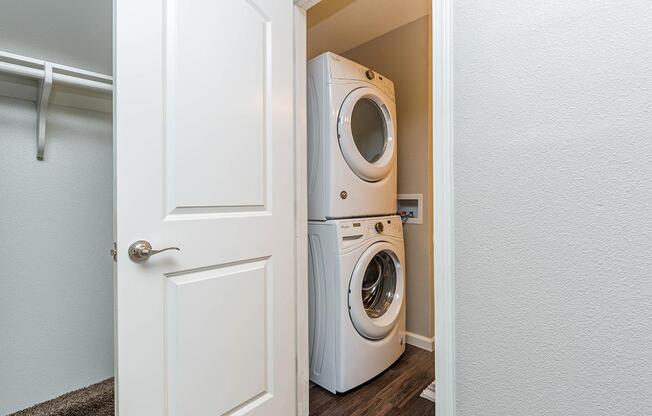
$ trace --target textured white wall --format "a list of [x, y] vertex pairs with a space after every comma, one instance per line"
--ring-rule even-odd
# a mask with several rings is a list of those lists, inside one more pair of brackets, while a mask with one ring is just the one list
[[0, 254], [0, 414], [4, 415], [111, 376], [113, 372], [113, 297], [112, 262], [108, 251], [112, 243], [112, 119], [110, 114], [76, 110], [52, 105], [49, 112], [45, 159], [42, 163], [35, 159], [36, 111], [33, 102], [0, 97]]
[[458, 416], [477, 415], [652, 415], [652, 2], [646, 0], [616, 1], [454, 0], [454, 178], [457, 402]]
[[0, 5], [0, 50], [51, 61], [107, 74], [112, 74], [112, 0], [1, 0]]

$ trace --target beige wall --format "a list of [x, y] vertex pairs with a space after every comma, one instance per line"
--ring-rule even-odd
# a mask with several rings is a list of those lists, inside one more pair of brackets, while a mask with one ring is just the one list
[[324, 0], [308, 10], [307, 19], [308, 57], [311, 58], [328, 51], [338, 54], [357, 47], [382, 35], [388, 33], [429, 14], [431, 0]]
[[434, 334], [433, 310], [434, 306], [434, 295], [432, 232], [432, 156], [430, 120], [431, 109], [430, 66], [430, 43], [429, 16], [426, 16], [341, 54], [386, 76], [395, 83], [398, 126], [398, 193], [423, 193], [424, 213], [423, 224], [405, 224], [407, 287], [407, 331], [431, 338]]

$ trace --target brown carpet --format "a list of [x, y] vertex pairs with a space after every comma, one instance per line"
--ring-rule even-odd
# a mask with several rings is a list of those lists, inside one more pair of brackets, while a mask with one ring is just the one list
[[8, 416], [114, 416], [114, 380], [111, 378], [96, 384], [68, 393], [46, 402], [39, 404], [27, 409], [14, 413]]

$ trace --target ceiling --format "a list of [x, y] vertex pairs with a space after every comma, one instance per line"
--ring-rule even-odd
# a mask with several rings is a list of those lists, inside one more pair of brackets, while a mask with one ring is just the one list
[[430, 12], [431, 0], [324, 0], [307, 11], [308, 45], [308, 57], [311, 58], [323, 52], [330, 51], [337, 53], [342, 53], [426, 15]]

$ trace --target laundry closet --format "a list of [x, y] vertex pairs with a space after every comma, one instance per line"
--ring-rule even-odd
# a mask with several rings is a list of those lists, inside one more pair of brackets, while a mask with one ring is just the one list
[[[246, 406], [264, 414], [287, 414], [301, 382], [307, 385], [308, 373], [295, 374], [299, 341], [290, 336], [309, 316], [297, 316], [296, 288], [306, 276], [295, 276], [299, 253], [296, 204], [298, 170], [292, 103], [295, 92], [293, 6], [282, 0], [167, 2], [147, 0], [145, 8], [127, 0], [67, 0], [59, 2], [11, 0], [0, 7], [0, 250], [0, 414], [11, 414], [87, 386], [82, 395], [113, 405], [115, 376], [121, 414], [159, 415], [165, 406], [184, 416], [199, 408], [218, 415]], [[394, 348], [382, 363], [349, 343], [350, 381], [337, 386], [338, 373], [324, 362], [332, 388], [311, 387], [312, 415], [331, 405], [332, 391], [351, 395], [373, 382], [387, 383], [405, 367], [421, 369], [414, 386], [432, 381], [432, 355], [416, 352], [433, 349], [432, 182], [428, 1], [325, 0], [307, 11], [308, 60], [330, 51], [329, 58], [357, 71], [354, 78], [341, 77], [342, 97], [350, 80], [385, 91], [359, 108], [351, 99], [350, 140], [330, 147], [331, 156], [343, 157], [339, 146], [349, 146], [348, 159], [338, 160], [340, 173], [357, 166], [356, 176], [381, 186], [380, 178], [391, 177], [384, 190], [360, 196], [361, 188], [337, 185], [335, 201], [359, 203], [353, 210], [337, 216], [339, 223], [316, 240], [343, 239], [358, 254], [360, 239], [382, 237], [378, 252], [367, 254], [377, 276], [389, 276], [390, 286], [359, 278], [353, 291], [359, 293], [357, 309], [339, 317], [355, 326], [350, 335], [359, 338], [358, 346], [392, 336]], [[391, 152], [391, 163], [380, 169], [367, 169]], [[366, 203], [383, 193], [382, 213]], [[339, 339], [327, 331], [317, 330], [329, 343]], [[367, 120], [392, 120], [379, 128]], [[312, 221], [328, 222], [331, 213]]]
[[[335, 411], [353, 411], [346, 404], [349, 396], [366, 397], [366, 391], [387, 386], [418, 353], [431, 359], [419, 365], [434, 376], [432, 356], [426, 353], [434, 350], [434, 312], [431, 96], [431, 32], [428, 2], [416, 1], [409, 2], [353, 0], [347, 1], [324, 0], [307, 10], [307, 96], [308, 146], [307, 163], [308, 223], [310, 407], [311, 414], [330, 414]], [[335, 394], [344, 394], [343, 400], [335, 401]], [[403, 377], [420, 377], [406, 373]]]

